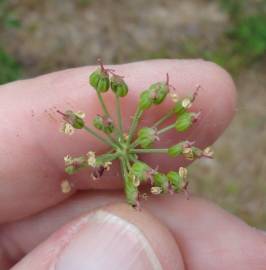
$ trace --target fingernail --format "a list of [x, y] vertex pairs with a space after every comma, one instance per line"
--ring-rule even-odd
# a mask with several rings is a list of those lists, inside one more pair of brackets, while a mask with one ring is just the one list
[[77, 232], [75, 234], [59, 255], [55, 267], [56, 270], [95, 270], [107, 270], [105, 269], [113, 270], [117, 269], [130, 270], [143, 270], [162, 270], [162, 267], [152, 247], [147, 239], [137, 226], [132, 224], [125, 220], [111, 213], [104, 211], [99, 211], [88, 217], [84, 226]]

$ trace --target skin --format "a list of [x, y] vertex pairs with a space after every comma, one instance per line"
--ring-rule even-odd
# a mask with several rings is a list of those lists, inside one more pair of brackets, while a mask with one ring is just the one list
[[[15, 269], [35, 269], [50, 246], [59, 245], [60, 240], [71, 226], [77, 224], [84, 214], [101, 209], [119, 216], [140, 228], [149, 240], [165, 269], [174, 269], [166, 261], [164, 252], [168, 252], [179, 269], [259, 269], [265, 269], [266, 261], [266, 238], [263, 233], [247, 225], [223, 210], [204, 200], [192, 197], [189, 201], [182, 195], [155, 197], [142, 202], [143, 211], [138, 212], [123, 203], [124, 199], [121, 189], [122, 185], [118, 164], [113, 164], [112, 169], [98, 182], [88, 181], [88, 171], [80, 173], [69, 179], [73, 182], [74, 188], [70, 194], [61, 194], [60, 183], [65, 177], [62, 157], [68, 154], [79, 155], [91, 150], [100, 153], [109, 148], [81, 131], [70, 137], [59, 133], [58, 129], [61, 119], [56, 110], [64, 111], [68, 109], [85, 111], [88, 124], [100, 109], [94, 90], [88, 85], [87, 77], [96, 67], [82, 67], [58, 72], [23, 81], [14, 82], [0, 87], [0, 112], [3, 117], [0, 132], [1, 142], [0, 169], [1, 175], [0, 214], [0, 269], [7, 269], [16, 264]], [[160, 60], [134, 63], [111, 67], [124, 76], [129, 86], [129, 95], [122, 101], [124, 126], [129, 128], [130, 118], [134, 112], [139, 92], [156, 81], [165, 80], [165, 74], [169, 73], [170, 81], [180, 96], [187, 96], [200, 84], [202, 89], [193, 106], [193, 111], [201, 110], [201, 120], [187, 133], [181, 137], [174, 132], [167, 133], [157, 145], [161, 147], [175, 143], [184, 137], [196, 141], [197, 146], [202, 147], [212, 144], [221, 134], [231, 121], [235, 110], [235, 87], [229, 75], [219, 67], [214, 64], [200, 60]], [[180, 160], [169, 159], [162, 155], [148, 155], [141, 157], [153, 166], [159, 166], [162, 171], [174, 169], [185, 163]], [[146, 124], [156, 121], [169, 107], [170, 103], [166, 103], [159, 108], [153, 108], [146, 113], [141, 123]], [[108, 106], [114, 114], [112, 93], [106, 93], [105, 98]], [[54, 254], [49, 260], [55, 260], [58, 255]], [[156, 241], [161, 241], [162, 245], [159, 249]], [[172, 243], [171, 253], [167, 243]], [[39, 244], [38, 250], [33, 249]], [[37, 231], [38, 226], [43, 229]]]

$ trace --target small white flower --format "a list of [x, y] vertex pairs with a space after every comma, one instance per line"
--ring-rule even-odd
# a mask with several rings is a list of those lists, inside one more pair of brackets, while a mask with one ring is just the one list
[[80, 111], [76, 112], [74, 112], [75, 115], [80, 118], [83, 119], [85, 118], [85, 113]]
[[103, 166], [104, 166], [105, 170], [108, 171], [110, 170], [110, 166], [112, 165], [112, 162], [108, 161], [109, 162], [105, 162]]
[[133, 185], [136, 187], [138, 187], [140, 185], [140, 181], [139, 178], [138, 178], [134, 175], [132, 178]]
[[88, 158], [87, 161], [88, 165], [94, 168], [96, 167], [96, 161], [95, 152], [89, 151], [87, 154]]
[[155, 195], [160, 195], [158, 194], [162, 193], [162, 188], [160, 187], [151, 187], [151, 193]]
[[179, 170], [179, 175], [182, 179], [186, 179], [187, 177], [188, 172], [186, 168], [182, 167], [180, 167]]
[[60, 129], [61, 132], [68, 135], [72, 135], [74, 132], [74, 127], [70, 124], [66, 122], [65, 124], [64, 122]]
[[187, 109], [188, 108], [190, 108], [192, 104], [191, 101], [191, 99], [190, 98], [186, 98], [182, 100], [182, 106]]
[[194, 158], [194, 154], [193, 151], [191, 147], [184, 147], [182, 152], [186, 159], [191, 160], [195, 159]]
[[208, 147], [203, 150], [203, 154], [204, 156], [212, 158], [214, 153], [212, 149], [209, 147]]
[[72, 189], [70, 182], [67, 180], [63, 180], [61, 183], [61, 189], [62, 193], [66, 194], [70, 192]]
[[179, 99], [177, 94], [172, 92], [171, 94], [170, 92], [170, 96], [173, 102], [176, 103]]
[[64, 161], [66, 166], [71, 165], [73, 162], [73, 158], [69, 155], [68, 155], [64, 157]]

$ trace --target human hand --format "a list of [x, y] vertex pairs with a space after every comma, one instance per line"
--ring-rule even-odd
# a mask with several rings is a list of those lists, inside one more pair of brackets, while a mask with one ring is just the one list
[[[11, 83], [0, 88], [0, 110], [2, 117], [2, 124], [0, 129], [1, 143], [1, 159], [0, 224], [0, 269], [8, 269], [17, 262], [13, 269], [17, 270], [32, 269], [44, 270], [93, 269], [198, 269], [242, 269], [266, 269], [266, 238], [263, 233], [249, 227], [238, 219], [209, 203], [194, 197], [187, 201], [182, 194], [178, 195], [150, 198], [142, 203], [143, 211], [139, 212], [122, 203], [124, 199], [122, 193], [119, 189], [122, 185], [118, 172], [118, 167], [112, 166], [113, 170], [109, 172], [98, 182], [88, 181], [88, 173], [84, 172], [75, 176], [73, 193], [66, 195], [60, 191], [60, 183], [64, 178], [62, 157], [67, 154], [80, 154], [92, 147], [98, 151], [104, 150], [104, 146], [80, 133], [67, 138], [58, 132], [59, 117], [55, 114], [57, 109], [69, 109], [85, 111], [89, 117], [93, 117], [100, 109], [94, 99], [94, 92], [89, 89], [87, 78], [92, 68], [85, 67], [46, 75], [35, 79]], [[181, 95], [193, 90], [198, 83], [204, 88], [193, 106], [202, 111], [202, 119], [193, 127], [188, 135], [189, 139], [196, 140], [198, 145], [203, 147], [210, 144], [221, 134], [232, 118], [235, 106], [234, 86], [229, 76], [217, 66], [200, 60], [190, 61], [163, 60], [136, 63], [114, 67], [120, 74], [125, 75], [131, 92], [124, 104], [124, 119], [129, 119], [133, 112], [137, 95], [136, 88], [140, 90], [156, 80], [164, 78], [165, 74], [169, 73], [171, 81]], [[160, 165], [162, 169], [177, 167], [173, 161], [152, 156], [147, 157], [147, 162]], [[163, 112], [151, 109], [146, 115], [145, 121], [154, 121]], [[179, 140], [173, 132], [164, 138], [173, 143]], [[110, 108], [113, 99], [107, 97]]]

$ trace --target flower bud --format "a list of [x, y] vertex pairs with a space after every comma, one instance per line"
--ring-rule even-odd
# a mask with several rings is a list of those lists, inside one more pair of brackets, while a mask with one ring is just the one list
[[110, 86], [110, 82], [108, 73], [102, 69], [98, 69], [92, 73], [89, 78], [90, 84], [94, 87], [96, 91], [103, 92], [107, 92]]
[[108, 134], [113, 132], [114, 128], [114, 126], [112, 120], [108, 118], [100, 116], [101, 115], [97, 115], [93, 120], [93, 123], [94, 127]]
[[157, 104], [157, 105], [162, 103], [169, 92], [169, 88], [167, 84], [163, 82], [159, 82], [154, 84], [153, 84], [149, 87], [148, 91], [150, 91], [150, 95], [153, 101], [153, 104]]
[[168, 189], [168, 179], [166, 175], [164, 174], [159, 173], [155, 173], [153, 176], [154, 184], [154, 186], [159, 187], [162, 189], [162, 192], [166, 192]]
[[186, 112], [184, 113], [178, 117], [177, 122], [176, 120], [175, 126], [176, 130], [180, 132], [186, 131], [191, 125], [193, 121], [193, 114], [188, 112]]
[[180, 173], [178, 173], [174, 171], [170, 171], [167, 175], [168, 178], [170, 183], [174, 189], [175, 193], [176, 192], [180, 191], [183, 185], [183, 181], [179, 174]]
[[126, 96], [128, 92], [128, 87], [124, 80], [121, 77], [117, 76], [114, 75], [111, 79], [111, 88], [112, 90], [117, 96], [122, 97]]
[[151, 94], [149, 90], [145, 90], [145, 91], [141, 93], [139, 103], [139, 105], [138, 105], [140, 109], [145, 110], [150, 108], [153, 103], [153, 98], [152, 100]]
[[152, 128], [144, 127], [139, 130], [138, 135], [137, 141], [142, 148], [148, 148], [157, 138], [156, 134], [156, 130]]
[[136, 177], [141, 182], [146, 180], [148, 172], [149, 172], [149, 166], [145, 163], [140, 161], [136, 161], [132, 166], [129, 175], [132, 177]]

